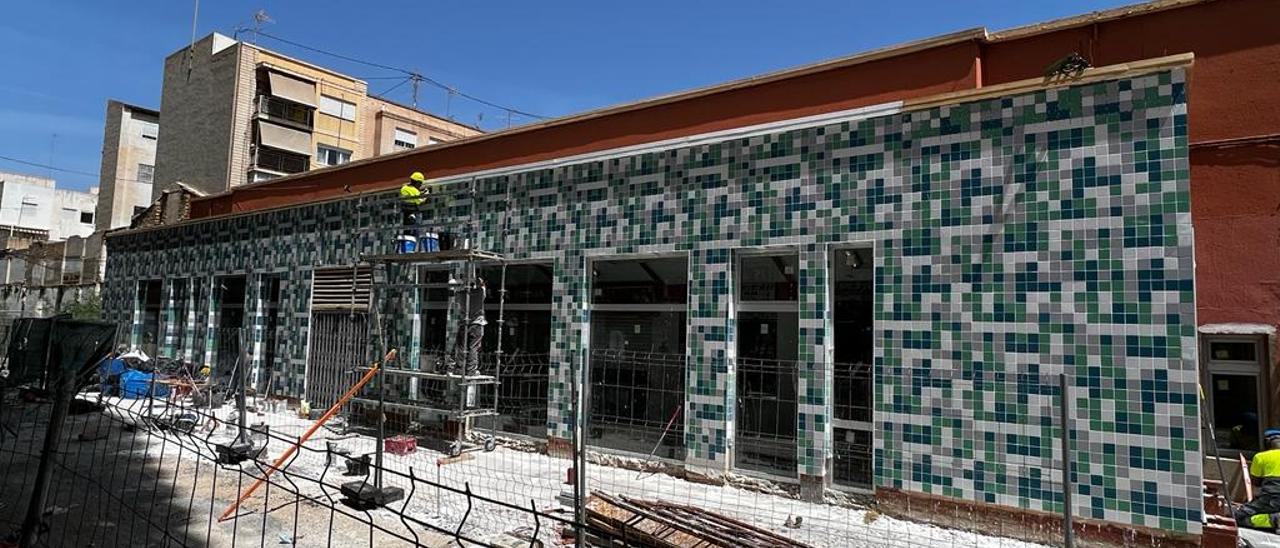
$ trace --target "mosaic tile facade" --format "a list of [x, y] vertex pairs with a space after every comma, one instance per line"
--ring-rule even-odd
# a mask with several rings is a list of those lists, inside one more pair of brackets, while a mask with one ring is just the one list
[[[823, 476], [831, 458], [832, 367], [828, 267], [832, 247], [851, 242], [870, 243], [875, 250], [875, 485], [1053, 512], [1061, 511], [1057, 373], [1066, 371], [1072, 380], [1076, 515], [1198, 534], [1201, 476], [1184, 72], [1177, 69], [1148, 75], [691, 145], [480, 178], [474, 199], [462, 190], [473, 181], [456, 179], [451, 200], [436, 200], [432, 218], [443, 227], [474, 213], [476, 244], [514, 257], [554, 261], [552, 349], [548, 428], [553, 436], [568, 437], [573, 427], [570, 375], [585, 363], [589, 342], [590, 259], [630, 254], [687, 254], [690, 262], [686, 442], [689, 463], [725, 469], [731, 461], [734, 402], [733, 249], [791, 245], [799, 255], [802, 306], [797, 457], [801, 475]], [[114, 237], [109, 258], [106, 305], [117, 320], [136, 319], [136, 280], [149, 277], [278, 272], [284, 284], [279, 345], [289, 365], [279, 390], [299, 394], [305, 369], [310, 271], [315, 266], [350, 264], [363, 252], [387, 252], [399, 214], [393, 196], [370, 196]]]

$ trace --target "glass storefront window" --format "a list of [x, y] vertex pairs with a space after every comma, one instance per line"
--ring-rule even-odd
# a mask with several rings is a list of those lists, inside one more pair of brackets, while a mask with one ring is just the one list
[[674, 459], [684, 459], [682, 410], [685, 403], [685, 347], [687, 327], [687, 258], [680, 257], [596, 261], [592, 263], [592, 294], [590, 364], [590, 426], [587, 439], [593, 445]]

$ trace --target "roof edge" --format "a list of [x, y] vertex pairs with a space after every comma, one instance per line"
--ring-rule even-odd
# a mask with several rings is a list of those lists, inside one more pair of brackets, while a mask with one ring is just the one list
[[1048, 21], [1015, 27], [990, 33], [987, 38], [987, 42], [998, 42], [1089, 25], [1095, 23], [1120, 19], [1174, 9], [1187, 6], [1212, 2], [1216, 0], [1156, 0], [1148, 2], [1127, 5]]
[[[969, 42], [992, 43], [1082, 26], [1098, 22], [1119, 19], [1211, 2], [1216, 0], [1155, 0], [1151, 2], [1118, 7], [990, 33], [985, 27], [977, 27], [873, 49], [845, 56], [716, 84], [609, 106], [499, 131], [477, 135], [404, 152], [400, 155], [406, 156], [484, 141], [626, 113], [774, 82], [896, 57], [919, 51]], [[233, 194], [240, 190], [304, 179], [317, 175], [316, 169], [262, 182], [238, 186], [197, 199], [197, 202]], [[352, 169], [386, 159], [388, 154], [361, 159], [322, 170], [328, 172]]]
[[140, 111], [158, 116], [160, 112], [159, 110], [144, 106], [131, 103], [125, 101], [112, 98], [108, 98], [107, 102], [109, 105], [113, 104], [117, 104], [135, 111]]
[[1194, 53], [1182, 53], [1086, 69], [1078, 77], [1068, 78], [1044, 78], [1028, 79], [964, 90], [903, 101], [902, 111], [918, 110], [938, 106], [968, 102], [1059, 86], [1076, 86], [1106, 80], [1113, 80], [1175, 68], [1192, 66], [1195, 58]]
[[[435, 150], [575, 123], [627, 112], [635, 111], [777, 81], [895, 57], [918, 51], [983, 39], [988, 35], [984, 28], [979, 27], [870, 50], [846, 56], [703, 87], [691, 89], [568, 115], [534, 123], [433, 145], [431, 150]], [[237, 186], [205, 197], [210, 199], [234, 193], [239, 190], [269, 185], [285, 181], [305, 179], [318, 171], [317, 169], [251, 184]], [[354, 161], [325, 169], [326, 172], [351, 169], [387, 158], [387, 154]], [[427, 148], [403, 151], [404, 156], [419, 154]]]
[[[1194, 53], [1184, 53], [1087, 69], [1075, 78], [1042, 78], [1026, 79], [997, 85], [945, 93], [902, 102], [897, 110], [902, 113], [946, 105], [950, 105], [1059, 87], [1067, 87], [1152, 73], [1167, 69], [1190, 67], [1194, 62]], [[248, 211], [234, 212], [186, 220], [170, 225], [123, 230], [106, 234], [110, 237], [136, 234], [265, 213], [350, 199], [361, 196], [391, 191], [395, 188], [367, 190], [344, 195]], [[445, 182], [503, 172], [535, 169], [540, 165], [575, 161], [579, 157], [608, 155], [631, 147], [618, 148], [562, 158], [453, 175], [439, 180]], [[333, 166], [312, 172], [330, 172], [344, 166]], [[193, 198], [193, 201], [216, 197], [222, 194], [212, 194], [202, 198]], [[687, 141], [698, 136], [685, 136], [677, 140]], [[857, 110], [876, 111], [874, 105]], [[746, 128], [738, 128], [732, 131], [750, 131]], [[398, 155], [410, 154], [410, 150]], [[446, 146], [446, 142], [435, 146]], [[363, 160], [368, 161], [383, 157]]]
[[377, 101], [413, 111], [433, 118], [443, 123], [456, 125], [462, 127], [478, 132], [482, 134], [489, 133], [480, 127], [450, 119], [435, 113], [412, 106], [378, 95], [366, 93], [366, 96]]

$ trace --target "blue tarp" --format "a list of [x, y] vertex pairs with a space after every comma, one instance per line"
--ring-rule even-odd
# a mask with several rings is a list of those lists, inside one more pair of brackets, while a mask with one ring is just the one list
[[111, 376], [119, 375], [125, 372], [127, 368], [125, 361], [121, 358], [116, 358], [102, 362], [103, 364], [99, 366], [99, 373], [102, 378], [105, 379]]
[[162, 384], [156, 384], [152, 387], [154, 376], [153, 374], [131, 369], [121, 374], [120, 380], [122, 395], [124, 398], [133, 399], [143, 398], [150, 394], [156, 397], [163, 397], [167, 395], [169, 389], [168, 385]]
[[114, 359], [104, 360], [98, 368], [100, 383], [100, 390], [104, 396], [113, 396], [118, 394], [119, 378], [111, 379], [117, 377], [127, 370], [127, 366], [125, 362], [122, 358], [112, 358]]

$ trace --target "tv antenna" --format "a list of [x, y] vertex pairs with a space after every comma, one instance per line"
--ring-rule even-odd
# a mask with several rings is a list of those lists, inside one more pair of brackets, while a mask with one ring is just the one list
[[264, 9], [259, 9], [253, 14], [254, 26], [254, 44], [256, 45], [259, 37], [258, 35], [262, 26], [266, 24], [275, 22]]
[[412, 88], [412, 105], [414, 109], [418, 108], [418, 98], [420, 86], [424, 79], [424, 78], [419, 72], [413, 72], [409, 77]]

